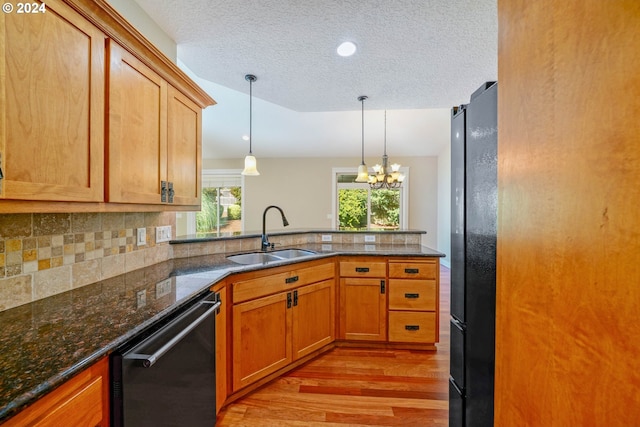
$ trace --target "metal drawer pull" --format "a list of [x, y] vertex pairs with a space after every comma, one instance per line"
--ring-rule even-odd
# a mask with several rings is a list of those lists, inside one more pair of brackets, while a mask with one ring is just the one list
[[417, 293], [405, 293], [404, 296], [409, 299], [414, 299], [419, 298], [419, 294]]
[[405, 273], [410, 274], [417, 274], [419, 273], [419, 269], [417, 268], [405, 268]]
[[355, 271], [359, 273], [364, 273], [369, 272], [369, 268], [367, 267], [357, 267], [356, 266]]
[[285, 283], [287, 283], [288, 284], [297, 282], [299, 279], [299, 277], [298, 276], [294, 276], [285, 279]]
[[419, 329], [419, 325], [405, 325], [405, 329], [408, 331], [418, 331]]

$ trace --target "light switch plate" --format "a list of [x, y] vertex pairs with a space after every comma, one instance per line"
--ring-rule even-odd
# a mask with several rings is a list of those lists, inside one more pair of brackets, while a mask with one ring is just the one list
[[322, 242], [331, 242], [332, 240], [332, 235], [324, 235], [324, 234], [321, 236]]
[[160, 243], [170, 241], [172, 238], [172, 229], [170, 225], [168, 226], [160, 226], [156, 227], [156, 243]]
[[144, 289], [139, 291], [138, 291], [136, 295], [137, 297], [137, 308], [139, 309], [145, 306], [146, 304], [146, 289]]
[[168, 278], [156, 284], [156, 299], [160, 299], [162, 297], [171, 293], [172, 287], [172, 282], [171, 278]]
[[146, 228], [138, 228], [137, 231], [137, 246], [142, 246], [146, 245]]

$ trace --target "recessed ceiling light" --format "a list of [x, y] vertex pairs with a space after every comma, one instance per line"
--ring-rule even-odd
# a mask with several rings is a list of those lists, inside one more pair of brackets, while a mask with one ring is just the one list
[[243, 135], [242, 138], [244, 141], [248, 141], [249, 140], [249, 136], [247, 135]]
[[341, 56], [345, 57], [353, 55], [356, 51], [356, 45], [352, 42], [347, 41], [339, 45], [337, 49], [337, 53]]

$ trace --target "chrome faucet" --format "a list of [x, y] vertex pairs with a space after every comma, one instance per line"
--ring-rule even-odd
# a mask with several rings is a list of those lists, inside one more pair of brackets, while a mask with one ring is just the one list
[[280, 213], [282, 218], [283, 226], [288, 226], [289, 224], [284, 214], [284, 213], [280, 207], [273, 205], [271, 205], [264, 209], [263, 216], [262, 228], [261, 245], [261, 250], [266, 251], [270, 249], [273, 249], [274, 245], [269, 243], [268, 237], [266, 233], [266, 215], [268, 210], [272, 208], [277, 209]]

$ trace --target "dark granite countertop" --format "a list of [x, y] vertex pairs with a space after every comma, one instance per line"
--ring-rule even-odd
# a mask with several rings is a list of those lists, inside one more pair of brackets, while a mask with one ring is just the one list
[[[31, 303], [0, 312], [0, 421], [4, 420], [108, 354], [144, 330], [175, 312], [207, 290], [212, 285], [232, 273], [255, 270], [338, 255], [411, 256], [441, 257], [445, 254], [420, 245], [318, 244], [296, 245], [296, 247], [318, 252], [312, 256], [260, 265], [240, 266], [229, 261], [221, 254], [170, 260]], [[171, 282], [171, 292], [156, 298], [156, 284], [167, 281]], [[138, 308], [136, 294], [146, 288], [146, 304]]]

